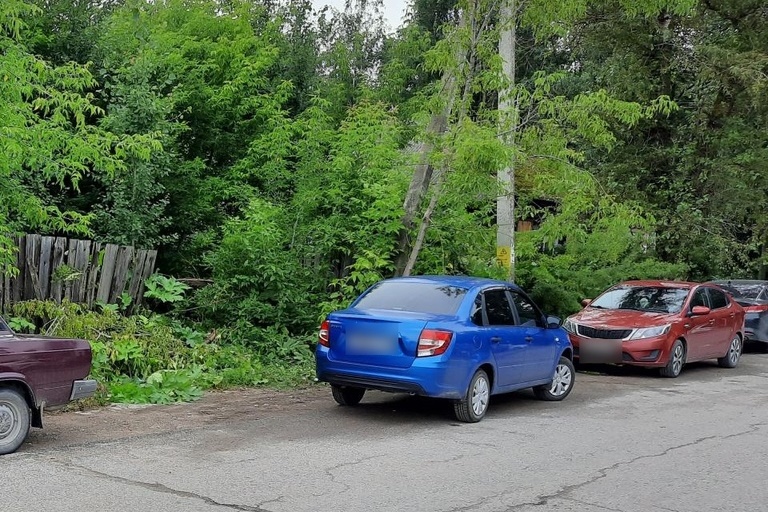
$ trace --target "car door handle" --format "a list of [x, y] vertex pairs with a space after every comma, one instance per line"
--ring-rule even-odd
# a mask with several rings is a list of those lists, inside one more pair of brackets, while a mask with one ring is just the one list
[[490, 340], [493, 343], [497, 343], [501, 342], [502, 338], [498, 336], [493, 336], [495, 337], [491, 337]]
[[529, 343], [533, 341], [533, 337], [531, 336], [526, 336], [525, 339], [525, 341]]
[[712, 319], [708, 321], [709, 325], [713, 325], [715, 323], [715, 319]]

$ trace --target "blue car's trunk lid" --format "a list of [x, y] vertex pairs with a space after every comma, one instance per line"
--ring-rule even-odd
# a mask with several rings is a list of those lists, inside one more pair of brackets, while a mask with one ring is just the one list
[[329, 315], [329, 338], [330, 346], [329, 357], [333, 360], [386, 367], [406, 368], [411, 366], [416, 357], [420, 333], [433, 315], [390, 310], [359, 310], [349, 309]]

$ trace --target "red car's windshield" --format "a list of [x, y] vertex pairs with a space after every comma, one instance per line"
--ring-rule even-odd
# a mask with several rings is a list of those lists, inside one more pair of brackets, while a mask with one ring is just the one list
[[610, 289], [589, 304], [589, 307], [601, 309], [624, 309], [671, 314], [680, 312], [690, 291], [684, 288], [648, 286], [619, 286]]

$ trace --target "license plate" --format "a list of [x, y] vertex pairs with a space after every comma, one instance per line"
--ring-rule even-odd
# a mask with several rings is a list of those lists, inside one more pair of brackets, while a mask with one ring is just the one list
[[354, 354], [389, 355], [394, 353], [396, 342], [384, 336], [366, 335], [351, 335], [347, 337], [346, 346], [346, 350], [347, 354]]
[[582, 363], [620, 363], [622, 360], [622, 349], [621, 340], [596, 340], [582, 340], [579, 345], [579, 361]]

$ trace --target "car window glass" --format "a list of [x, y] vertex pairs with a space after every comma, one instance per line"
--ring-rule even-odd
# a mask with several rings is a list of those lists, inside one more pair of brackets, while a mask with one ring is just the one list
[[477, 325], [483, 325], [482, 306], [482, 295], [478, 294], [473, 304], [471, 313], [470, 318], [473, 323]]
[[514, 325], [515, 323], [513, 312], [504, 290], [490, 290], [485, 293], [485, 307], [489, 325]]
[[659, 286], [633, 285], [620, 285], [606, 291], [588, 305], [589, 307], [599, 309], [623, 309], [653, 312], [674, 313], [681, 311], [690, 291], [685, 288]]
[[730, 282], [726, 285], [717, 282], [718, 285], [727, 289], [735, 291], [734, 296], [735, 297], [751, 299], [757, 299], [763, 289], [761, 285], [749, 283], [734, 283]]
[[355, 303], [355, 308], [362, 310], [378, 309], [449, 315], [455, 314], [459, 306], [464, 299], [467, 289], [434, 282], [385, 281], [378, 283]]
[[539, 316], [533, 304], [528, 299], [517, 293], [513, 292], [511, 293], [518, 314], [520, 325], [525, 326], [537, 326], [540, 322]]
[[712, 305], [712, 309], [716, 309], [726, 307], [729, 302], [724, 292], [716, 289], [709, 289], [709, 293]]
[[706, 290], [703, 288], [699, 288], [694, 294], [691, 303], [691, 308], [698, 306], [710, 307], [709, 302], [706, 295]]

